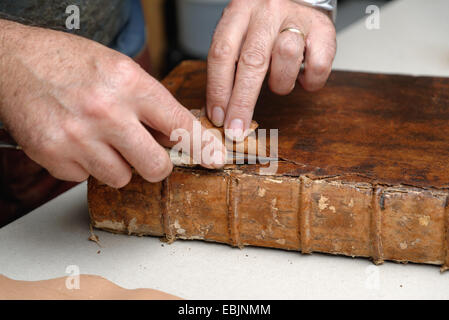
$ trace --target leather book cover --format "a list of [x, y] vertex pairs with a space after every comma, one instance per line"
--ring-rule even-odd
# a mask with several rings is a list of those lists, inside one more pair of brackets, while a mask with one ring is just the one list
[[[88, 197], [91, 220], [94, 227], [120, 233], [165, 237], [170, 241], [178, 239], [192, 239], [218, 242], [240, 247], [249, 245], [300, 251], [304, 253], [319, 252], [342, 255], [368, 257], [378, 264], [388, 260], [440, 265], [444, 271], [449, 265], [449, 212], [448, 208], [449, 164], [449, 78], [440, 78], [333, 71], [325, 88], [315, 93], [306, 92], [299, 86], [287, 97], [276, 96], [264, 85], [253, 118], [265, 129], [279, 128], [277, 171], [261, 174], [260, 164], [228, 165], [222, 170], [177, 166], [163, 182], [151, 184], [135, 174], [130, 184], [121, 189], [113, 189], [90, 177], [88, 186]], [[164, 84], [184, 106], [193, 109], [205, 107], [206, 63], [197, 61], [185, 61], [164, 80]]]

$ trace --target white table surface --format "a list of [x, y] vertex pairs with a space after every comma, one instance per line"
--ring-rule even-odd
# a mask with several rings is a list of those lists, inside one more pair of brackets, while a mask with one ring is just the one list
[[[220, 299], [346, 298], [449, 298], [449, 272], [440, 275], [438, 267], [412, 264], [404, 265], [387, 262], [378, 268], [366, 259], [356, 259], [319, 254], [307, 255], [279, 250], [249, 247], [242, 250], [223, 245], [193, 241], [178, 241], [171, 245], [163, 244], [157, 238], [117, 235], [96, 230], [102, 247], [88, 240], [90, 234], [86, 198], [86, 184], [82, 184], [0, 230], [0, 273], [17, 280], [39, 280], [64, 276], [68, 265], [77, 265], [82, 273], [100, 275], [126, 288], [148, 287], [157, 289], [189, 299], [200, 298]], [[365, 71], [449, 76], [449, 0], [400, 0], [381, 8], [381, 30], [369, 31], [364, 27], [364, 21], [355, 24], [338, 35], [339, 49], [335, 62], [335, 68]]]
[[340, 32], [337, 37], [338, 43], [337, 55], [334, 61], [334, 69], [342, 69], [354, 71], [360, 71], [416, 75], [449, 76], [449, 1], [445, 0], [396, 0], [380, 8], [380, 30], [368, 30], [365, 26], [365, 18]]

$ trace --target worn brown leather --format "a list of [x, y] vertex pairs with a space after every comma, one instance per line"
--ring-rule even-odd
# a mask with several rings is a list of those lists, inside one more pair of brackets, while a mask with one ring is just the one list
[[[385, 260], [406, 261], [442, 265], [444, 270], [449, 264], [448, 244], [449, 124], [449, 79], [443, 78], [400, 76], [334, 71], [324, 89], [316, 93], [309, 93], [298, 87], [287, 97], [276, 96], [264, 86], [253, 116], [262, 129], [279, 128], [279, 160], [277, 172], [267, 176], [259, 174], [260, 165], [227, 166], [222, 170], [177, 167], [163, 183], [151, 184], [136, 175], [128, 186], [119, 190], [108, 188], [92, 178], [89, 182], [89, 205], [93, 226], [108, 230], [133, 234], [164, 236], [170, 239], [198, 239], [227, 243], [235, 246], [254, 245], [302, 251], [307, 254], [314, 251], [353, 256], [371, 257], [377, 264]], [[190, 109], [205, 106], [206, 66], [204, 62], [183, 62], [164, 82], [180, 102]]]
[[[308, 173], [312, 172], [318, 176], [339, 175], [356, 175], [391, 184], [404, 184], [423, 187], [448, 188], [449, 182], [449, 78], [418, 77], [333, 71], [325, 88], [317, 92], [309, 93], [298, 86], [288, 97], [280, 97], [272, 93], [265, 85], [261, 93], [255, 112], [254, 118], [259, 124], [260, 128], [279, 128], [279, 153], [281, 157], [305, 166], [304, 170], [297, 168], [295, 174]], [[183, 105], [189, 108], [197, 108], [205, 105], [205, 85], [206, 79], [205, 64], [191, 62], [187, 62], [164, 82]]]

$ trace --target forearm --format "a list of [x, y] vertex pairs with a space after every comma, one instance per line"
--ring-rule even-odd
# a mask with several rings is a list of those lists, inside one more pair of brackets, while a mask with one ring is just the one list
[[33, 43], [29, 43], [36, 28], [25, 26], [18, 23], [2, 19], [0, 19], [0, 122], [7, 125], [10, 119], [14, 116], [12, 110], [12, 104], [16, 110], [19, 103], [12, 103], [11, 98], [16, 96], [18, 101], [21, 98], [19, 94], [25, 85], [25, 79], [29, 76], [22, 66], [29, 64], [25, 57], [24, 52], [29, 52], [29, 58], [37, 53], [29, 49], [33, 47]]
[[[0, 19], [0, 119], [16, 141], [30, 158], [47, 169], [52, 175], [63, 180], [76, 181], [85, 180], [89, 174], [114, 187], [124, 187], [131, 177], [131, 165], [144, 178], [152, 182], [160, 181], [170, 173], [172, 165], [167, 153], [149, 132], [143, 124], [169, 138], [173, 129], [192, 130], [194, 117], [189, 111], [181, 106], [162, 85], [152, 78], [128, 57], [103, 45], [79, 36], [43, 28], [26, 26]], [[201, 162], [205, 167], [221, 167], [222, 162]], [[219, 151], [225, 159], [223, 146], [219, 146]]]
[[21, 41], [20, 40], [25, 41], [27, 37], [27, 30], [32, 29], [36, 29], [34, 28], [25, 26], [19, 23], [18, 23], [3, 19], [0, 19], [0, 58], [2, 58], [7, 54], [12, 52], [13, 48], [19, 46]]
[[4, 123], [6, 119], [6, 115], [5, 108], [7, 92], [12, 90], [11, 82], [13, 83], [11, 76], [13, 75], [12, 70], [14, 67], [14, 60], [12, 57], [14, 54], [14, 44], [18, 42], [15, 40], [19, 37], [22, 32], [21, 30], [22, 26], [20, 24], [9, 21], [8, 20], [0, 19], [0, 122]]
[[[23, 105], [30, 101], [24, 101], [22, 95], [32, 99], [42, 94], [47, 86], [58, 85], [71, 85], [64, 78], [64, 73], [73, 72], [76, 62], [76, 55], [83, 49], [88, 56], [90, 50], [86, 50], [87, 46], [93, 47], [94, 52], [98, 45], [92, 41], [80, 37], [49, 29], [29, 26], [6, 20], [0, 18], [0, 121], [6, 124], [18, 106]], [[8, 103], [8, 112], [4, 109]], [[15, 109], [11, 110], [13, 104]]]
[[59, 70], [54, 68], [50, 69], [43, 63], [44, 59], [49, 59], [56, 66], [58, 62], [57, 56], [58, 46], [61, 45], [54, 35], [55, 31], [42, 28], [23, 25], [19, 23], [3, 19], [0, 19], [0, 122], [7, 126], [12, 121], [17, 121], [17, 117], [24, 117], [22, 107], [41, 94], [44, 88], [41, 86], [36, 86], [36, 83], [46, 77], [50, 79], [51, 74]]

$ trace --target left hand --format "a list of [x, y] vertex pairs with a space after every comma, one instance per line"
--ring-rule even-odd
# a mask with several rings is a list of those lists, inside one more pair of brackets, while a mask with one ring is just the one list
[[[307, 91], [316, 91], [324, 86], [331, 71], [332, 64], [336, 51], [336, 35], [333, 23], [323, 12], [288, 0], [232, 0], [226, 9], [216, 29], [208, 55], [207, 74], [207, 108], [208, 116], [214, 124], [232, 130], [234, 139], [239, 140], [243, 139], [245, 130], [249, 128], [256, 102], [265, 76], [270, 68], [269, 85], [272, 91], [281, 95], [289, 94], [293, 89], [297, 79]], [[303, 34], [289, 31], [280, 32], [286, 28], [296, 28]], [[304, 71], [299, 72], [304, 59], [305, 61]]]

